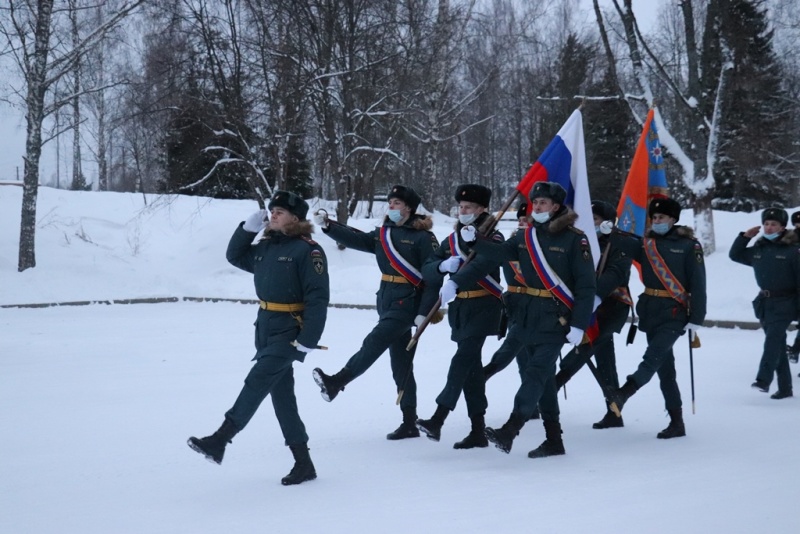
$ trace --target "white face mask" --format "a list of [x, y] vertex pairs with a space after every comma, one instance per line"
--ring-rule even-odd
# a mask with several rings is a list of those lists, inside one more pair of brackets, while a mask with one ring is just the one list
[[671, 226], [667, 221], [662, 223], [654, 223], [650, 226], [652, 231], [659, 235], [664, 235], [670, 230]]
[[531, 215], [535, 222], [540, 223], [545, 223], [550, 220], [551, 215], [550, 212], [543, 212], [539, 213], [532, 213], [532, 215]]
[[465, 226], [470, 224], [477, 219], [477, 214], [473, 213], [469, 213], [471, 214], [460, 214], [458, 217], [460, 223]]
[[771, 241], [777, 238], [780, 234], [780, 232], [775, 232], [770, 234], [764, 233], [763, 235], [765, 238]]
[[389, 218], [392, 222], [397, 223], [402, 219], [402, 214], [401, 210], [391, 209], [387, 212], [388, 219]]

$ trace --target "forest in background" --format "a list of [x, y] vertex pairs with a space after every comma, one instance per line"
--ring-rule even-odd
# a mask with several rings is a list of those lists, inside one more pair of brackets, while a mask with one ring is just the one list
[[277, 187], [337, 201], [337, 218], [345, 222], [360, 200], [380, 199], [394, 182], [410, 185], [422, 193], [425, 208], [449, 212], [454, 185], [470, 181], [492, 187], [497, 209], [578, 104], [583, 103], [585, 139], [592, 197], [617, 202], [647, 110], [656, 104], [663, 120], [659, 125], [672, 196], [694, 207], [697, 231], [708, 253], [714, 250], [712, 210], [752, 211], [772, 205], [797, 205], [800, 119], [800, 7], [790, 0], [669, 0], [643, 34], [630, 0], [527, 2], [504, 0], [118, 0], [10, 0], [0, 7], [0, 54], [13, 73], [0, 82], [0, 97], [25, 110], [27, 131], [19, 270], [34, 266], [35, 209], [41, 147], [56, 142], [71, 163], [59, 185], [75, 189], [192, 194], [224, 198], [254, 198], [263, 203]]

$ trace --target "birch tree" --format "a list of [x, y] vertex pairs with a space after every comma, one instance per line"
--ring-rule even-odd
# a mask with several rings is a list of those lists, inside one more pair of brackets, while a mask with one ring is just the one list
[[24, 163], [23, 196], [21, 214], [18, 266], [20, 272], [36, 266], [35, 244], [36, 208], [38, 194], [39, 166], [42, 148], [42, 124], [46, 117], [64, 103], [58, 101], [46, 107], [47, 97], [56, 82], [71, 72], [80, 55], [97, 43], [102, 36], [141, 6], [145, 0], [127, 0], [111, 15], [105, 23], [95, 28], [75, 44], [66, 46], [51, 41], [56, 16], [65, 11], [61, 0], [8, 0], [0, 9], [0, 36], [5, 42], [12, 55], [23, 85], [16, 91], [26, 112], [26, 143]]

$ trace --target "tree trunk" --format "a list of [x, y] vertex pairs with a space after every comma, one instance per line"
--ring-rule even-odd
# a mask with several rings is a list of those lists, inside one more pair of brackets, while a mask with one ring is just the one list
[[41, 131], [44, 113], [45, 81], [49, 49], [50, 29], [53, 5], [53, 0], [38, 0], [38, 17], [36, 18], [34, 54], [30, 69], [25, 73], [27, 86], [26, 101], [27, 112], [26, 119], [26, 154], [24, 168], [23, 196], [21, 210], [20, 233], [18, 261], [18, 271], [21, 272], [36, 265], [35, 250], [35, 230], [39, 175], [39, 164], [41, 155], [42, 141]]

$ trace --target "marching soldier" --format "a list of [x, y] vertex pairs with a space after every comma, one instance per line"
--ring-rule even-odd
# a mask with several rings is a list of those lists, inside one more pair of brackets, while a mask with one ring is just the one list
[[[773, 378], [777, 373], [778, 390], [770, 396], [773, 400], [793, 397], [792, 378], [788, 359], [784, 348], [786, 344], [786, 330], [791, 322], [796, 319], [800, 310], [800, 292], [800, 262], [798, 251], [799, 240], [795, 232], [786, 230], [788, 215], [785, 210], [778, 208], [768, 208], [762, 212], [762, 227], [757, 226], [740, 233], [736, 238], [729, 252], [730, 260], [752, 267], [760, 290], [753, 303], [755, 313], [765, 333], [763, 352], [753, 388], [767, 393]], [[763, 226], [763, 234], [752, 247], [746, 246]]]
[[[450, 412], [454, 409], [463, 390], [471, 425], [471, 431], [465, 438], [454, 445], [455, 449], [466, 449], [489, 446], [483, 431], [485, 427], [484, 419], [487, 403], [485, 392], [485, 381], [481, 359], [481, 351], [487, 336], [498, 334], [502, 312], [502, 287], [499, 282], [499, 269], [495, 268], [493, 272], [472, 284], [460, 287], [454, 302], [450, 304], [447, 315], [451, 329], [451, 339], [457, 343], [458, 348], [451, 361], [445, 386], [436, 399], [437, 408], [431, 419], [419, 419], [416, 426], [432, 440], [439, 441], [443, 424]], [[439, 289], [446, 274], [456, 273], [471, 252], [471, 243], [463, 241], [459, 230], [468, 225], [482, 226], [490, 216], [487, 211], [491, 198], [491, 190], [481, 185], [467, 184], [458, 187], [454, 196], [459, 208], [459, 218], [454, 231], [441, 243], [437, 252], [426, 264], [422, 271], [427, 285]], [[494, 231], [491, 235], [492, 240], [499, 243], [504, 239], [500, 232]]]
[[333, 375], [328, 375], [318, 368], [314, 369], [313, 376], [320, 388], [323, 399], [330, 402], [353, 380], [361, 375], [388, 349], [393, 377], [398, 390], [403, 389], [400, 405], [403, 416], [401, 425], [386, 437], [390, 440], [420, 437], [416, 424], [416, 385], [412, 364], [415, 348], [407, 352], [406, 347], [411, 338], [411, 327], [421, 323], [436, 300], [436, 289], [425, 291], [421, 271], [423, 264], [431, 258], [438, 247], [438, 242], [431, 230], [433, 223], [431, 217], [415, 213], [422, 199], [412, 188], [396, 184], [388, 195], [389, 211], [381, 227], [368, 232], [363, 232], [327, 219], [324, 215], [318, 213], [314, 219], [328, 236], [350, 248], [375, 255], [381, 273], [381, 281], [377, 296], [378, 323], [364, 340], [359, 351], [351, 357], [342, 369]]
[[[592, 202], [592, 209], [596, 231], [602, 255], [598, 265], [596, 301], [597, 307], [595, 312], [599, 333], [592, 343], [591, 349], [596, 359], [598, 376], [604, 391], [613, 391], [620, 387], [617, 373], [614, 340], [614, 334], [621, 332], [631, 310], [632, 302], [628, 286], [632, 260], [616, 243], [621, 237], [611, 233], [616, 217], [616, 210], [611, 204], [598, 200]], [[584, 349], [574, 348], [562, 361], [560, 370], [556, 375], [556, 384], [559, 389], [584, 365], [591, 354], [583, 355]], [[607, 408], [606, 413], [601, 420], [593, 424], [593, 429], [604, 429], [624, 426], [622, 418], [618, 416], [609, 408], [606, 400]]]
[[[580, 344], [589, 325], [595, 291], [594, 265], [587, 237], [572, 225], [578, 216], [565, 205], [566, 190], [554, 182], [537, 182], [530, 191], [533, 224], [531, 228], [517, 234], [501, 245], [481, 238], [476, 242], [477, 260], [453, 275], [440, 292], [443, 303], [451, 301], [461, 287], [468, 287], [491, 267], [503, 261], [519, 261], [522, 277], [525, 281], [524, 303], [520, 304], [520, 332], [527, 352], [523, 380], [515, 396], [513, 410], [507, 422], [500, 428], [486, 428], [485, 435], [497, 448], [506, 453], [510, 452], [514, 440], [525, 423], [539, 407], [546, 435], [545, 442], [527, 454], [531, 459], [564, 454], [557, 396], [554, 377], [556, 360], [564, 343]], [[461, 231], [466, 240], [474, 239], [474, 227]]]
[[[286, 443], [293, 453], [295, 464], [290, 473], [280, 481], [285, 485], [292, 485], [315, 479], [317, 475], [307, 447], [308, 436], [299, 415], [294, 391], [293, 362], [302, 362], [317, 346], [325, 325], [329, 298], [329, 281], [325, 254], [321, 247], [309, 237], [314, 228], [306, 219], [308, 204], [296, 194], [276, 190], [268, 206], [270, 211], [269, 222], [265, 221], [266, 214], [263, 210], [255, 213], [236, 229], [228, 245], [227, 258], [231, 264], [254, 275], [254, 282], [260, 305], [255, 325], [256, 354], [255, 363], [245, 380], [244, 386], [231, 409], [226, 414], [222, 426], [212, 435], [202, 438], [191, 437], [188, 441], [189, 447], [221, 465], [226, 446], [238, 432], [244, 429], [266, 396], [271, 394], [273, 406]], [[252, 240], [264, 229], [264, 236], [255, 245]]]
[[[787, 353], [790, 363], [798, 363], [798, 359], [800, 359], [800, 322], [798, 322], [796, 335], [792, 345], [787, 345]], [[800, 242], [800, 211], [797, 211], [791, 214], [791, 223], [793, 227], [793, 232]]]
[[640, 318], [639, 328], [646, 333], [648, 346], [636, 371], [628, 376], [625, 384], [613, 392], [609, 399], [621, 410], [625, 402], [657, 374], [670, 418], [670, 424], [656, 436], [661, 440], [685, 436], [685, 426], [682, 416], [682, 400], [677, 382], [673, 345], [688, 329], [693, 343], [706, 315], [706, 280], [703, 250], [690, 227], [677, 225], [681, 209], [679, 202], [669, 198], [658, 198], [651, 201], [648, 211], [652, 228], [644, 239], [631, 236], [623, 242], [626, 252], [641, 265], [644, 291], [637, 301], [636, 310]]

